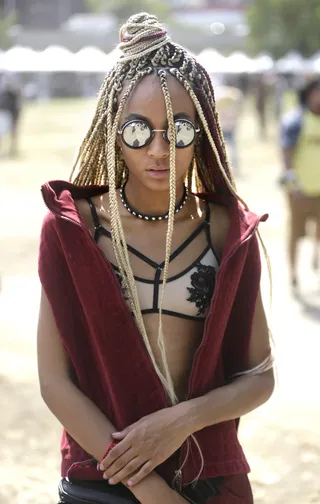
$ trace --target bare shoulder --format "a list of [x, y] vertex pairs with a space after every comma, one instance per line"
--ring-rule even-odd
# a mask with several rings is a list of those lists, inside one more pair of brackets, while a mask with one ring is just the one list
[[87, 200], [85, 199], [78, 199], [80, 200], [75, 200], [75, 204], [77, 208], [80, 215], [87, 226], [91, 231], [94, 229], [94, 225], [91, 212], [90, 207]]
[[211, 242], [213, 247], [219, 255], [221, 257], [227, 238], [230, 225], [230, 218], [228, 210], [226, 206], [209, 203], [210, 211], [210, 228]]
[[90, 206], [88, 200], [84, 199], [80, 199], [75, 201], [76, 206], [82, 218], [89, 229], [93, 232], [95, 227], [94, 221], [94, 217], [93, 213], [96, 214], [100, 222], [104, 224], [108, 224], [109, 220], [108, 211], [107, 209], [108, 205], [108, 194], [103, 194], [91, 198], [91, 201], [94, 207], [94, 211]]

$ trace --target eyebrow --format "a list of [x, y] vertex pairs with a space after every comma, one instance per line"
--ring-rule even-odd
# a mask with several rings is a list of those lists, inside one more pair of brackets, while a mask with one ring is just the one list
[[[145, 121], [148, 123], [152, 122], [150, 120], [150, 119], [140, 114], [132, 113], [125, 117], [125, 121], [128, 121], [138, 119]], [[183, 112], [179, 112], [179, 113], [174, 114], [174, 119], [187, 119], [191, 121], [192, 121], [191, 117], [187, 113]]]

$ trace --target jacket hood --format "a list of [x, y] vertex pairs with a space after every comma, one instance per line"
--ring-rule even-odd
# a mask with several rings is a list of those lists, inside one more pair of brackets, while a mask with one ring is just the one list
[[[75, 204], [74, 200], [89, 198], [109, 192], [107, 185], [91, 185], [79, 186], [63, 180], [54, 180], [47, 182], [41, 186], [41, 190], [44, 202], [49, 210], [56, 215], [73, 221], [79, 224], [84, 224]], [[269, 214], [264, 214], [259, 216], [249, 210], [245, 210], [236, 198], [230, 193], [221, 194], [215, 193], [202, 193], [196, 195], [201, 198], [213, 203], [225, 206], [228, 208], [230, 219], [230, 227], [228, 237], [225, 246], [225, 253], [247, 239], [255, 230], [260, 223], [267, 220]]]

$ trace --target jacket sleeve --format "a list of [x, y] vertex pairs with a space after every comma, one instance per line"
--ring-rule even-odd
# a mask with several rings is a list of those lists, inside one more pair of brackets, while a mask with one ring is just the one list
[[259, 245], [257, 236], [255, 234], [250, 240], [248, 245], [246, 258], [228, 323], [226, 329], [222, 347], [222, 359], [224, 370], [224, 374], [227, 382], [233, 374], [246, 370], [247, 365], [250, 340], [251, 337], [255, 307], [260, 285], [261, 273], [261, 265]]

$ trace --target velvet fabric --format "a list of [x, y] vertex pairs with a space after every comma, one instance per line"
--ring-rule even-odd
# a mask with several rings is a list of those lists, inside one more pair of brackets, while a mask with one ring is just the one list
[[[81, 391], [97, 405], [119, 431], [146, 415], [169, 406], [165, 392], [148, 356], [142, 338], [122, 296], [121, 289], [111, 266], [106, 260], [76, 208], [75, 200], [102, 194], [108, 190], [105, 186], [77, 186], [61, 181], [51, 181], [42, 186], [42, 194], [49, 211], [43, 222], [39, 254], [39, 274], [42, 285], [49, 300], [60, 335], [73, 367], [77, 385]], [[206, 322], [202, 341], [196, 353], [189, 379], [189, 398], [195, 398], [226, 384], [233, 374], [246, 369], [255, 304], [259, 288], [261, 267], [259, 249], [255, 231], [260, 221], [267, 219], [244, 210], [233, 196], [220, 196], [216, 194], [201, 194], [203, 198], [227, 207], [230, 215], [230, 227], [218, 274], [215, 294]], [[237, 437], [238, 421], [234, 420], [208, 427], [195, 434], [204, 458], [204, 469], [200, 478], [246, 474], [250, 469]], [[67, 432], [63, 431], [61, 446], [62, 460], [61, 475], [78, 479], [102, 479], [102, 474], [96, 468], [96, 461], [77, 444]], [[182, 471], [182, 483], [190, 482], [197, 476], [200, 466], [199, 452], [191, 440], [191, 450]], [[156, 470], [170, 483], [185, 457], [186, 450], [184, 446]]]

